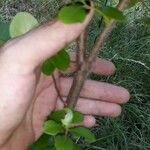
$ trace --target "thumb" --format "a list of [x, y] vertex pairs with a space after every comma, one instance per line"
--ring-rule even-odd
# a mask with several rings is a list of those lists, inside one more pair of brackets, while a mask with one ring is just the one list
[[12, 63], [19, 66], [20, 67], [21, 71], [23, 67], [29, 69], [26, 71], [30, 71], [34, 69], [43, 62], [50, 57], [54, 55], [60, 50], [66, 46], [69, 43], [78, 37], [88, 24], [91, 19], [93, 15], [93, 11], [91, 11], [87, 16], [84, 22], [83, 23], [79, 23], [68, 25], [64, 24], [59, 21], [56, 21], [50, 22], [36, 29], [35, 29], [21, 37], [15, 39], [7, 43], [3, 48], [1, 55], [1, 61], [3, 64], [7, 64]]

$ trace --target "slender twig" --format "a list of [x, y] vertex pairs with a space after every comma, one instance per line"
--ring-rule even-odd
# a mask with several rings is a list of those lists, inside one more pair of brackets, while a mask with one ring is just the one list
[[78, 44], [77, 57], [77, 61], [79, 68], [81, 64], [82, 66], [82, 64], [84, 61], [86, 56], [85, 55], [86, 41], [86, 35], [87, 37], [86, 32], [85, 30], [80, 36], [78, 40]]
[[[99, 50], [101, 49], [106, 39], [110, 33], [113, 27], [115, 21], [113, 20], [111, 20], [104, 28], [101, 33], [98, 37], [95, 44], [92, 49], [89, 58], [85, 61], [83, 63], [80, 69], [75, 76], [69, 94], [67, 98], [67, 103], [68, 107], [73, 108], [75, 107], [79, 96], [82, 88], [84, 84], [85, 80], [88, 75], [91, 68], [92, 62], [96, 60], [95, 59]], [[117, 8], [118, 10], [123, 11], [126, 7], [128, 3], [128, 0], [121, 0], [118, 5]]]
[[129, 0], [120, 0], [118, 5], [117, 8], [118, 10], [123, 11], [128, 5]]
[[88, 64], [90, 65], [95, 59], [99, 50], [101, 49], [105, 40], [108, 36], [112, 29], [114, 24], [114, 20], [111, 20], [107, 25], [102, 31], [100, 35], [97, 39], [95, 44], [91, 52], [91, 55], [90, 55], [88, 60], [87, 61]]
[[64, 105], [65, 107], [67, 105], [65, 101], [63, 99], [60, 93], [60, 89], [58, 87], [57, 82], [55, 78], [54, 74], [52, 74], [52, 77], [56, 91], [58, 95], [58, 96]]

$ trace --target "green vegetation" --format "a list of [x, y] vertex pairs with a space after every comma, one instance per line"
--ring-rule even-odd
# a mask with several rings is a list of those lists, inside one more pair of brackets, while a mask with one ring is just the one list
[[[130, 8], [126, 13], [128, 16], [126, 23], [122, 23], [116, 26], [112, 34], [100, 53], [100, 57], [103, 57], [112, 61], [115, 63], [117, 70], [116, 74], [112, 76], [106, 77], [101, 77], [94, 75], [90, 75], [93, 79], [107, 82], [112, 83], [126, 87], [131, 92], [131, 98], [129, 103], [123, 106], [123, 111], [121, 116], [115, 119], [106, 117], [97, 118], [97, 126], [91, 130], [96, 134], [97, 140], [90, 144], [86, 143], [81, 139], [76, 140], [84, 149], [89, 150], [150, 150], [150, 101], [149, 103], [150, 96], [150, 35], [147, 31], [147, 27], [143, 24], [139, 22], [140, 18], [145, 17], [150, 15], [146, 8], [143, 12], [143, 5], [138, 3], [135, 7]], [[0, 20], [4, 22], [9, 22], [16, 13], [20, 11], [27, 11], [33, 14], [40, 22], [44, 22], [48, 20], [53, 18], [58, 9], [61, 5], [61, 0], [31, 0], [27, 2], [24, 0], [0, 0]], [[92, 46], [98, 33], [101, 22], [100, 18], [95, 16], [90, 32], [88, 39], [89, 43], [88, 48]], [[43, 136], [48, 141], [46, 145], [50, 145], [52, 139], [48, 139], [46, 135]], [[103, 4], [105, 1], [103, 0], [94, 0]], [[145, 0], [148, 6], [150, 6], [149, 0]], [[110, 5], [115, 5], [115, 0], [113, 0]], [[44, 147], [44, 145], [40, 144]]]

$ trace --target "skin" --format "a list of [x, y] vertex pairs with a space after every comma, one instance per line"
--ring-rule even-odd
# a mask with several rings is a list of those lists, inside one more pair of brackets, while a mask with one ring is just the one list
[[[8, 42], [0, 51], [0, 101], [0, 139], [0, 150], [26, 150], [30, 144], [39, 138], [42, 133], [42, 127], [43, 123], [49, 114], [54, 110], [63, 108], [63, 105], [59, 99], [51, 77], [48, 77], [40, 73], [40, 66], [46, 59], [53, 56], [67, 44], [78, 37], [83, 30], [84, 30], [93, 14], [91, 11], [83, 24], [79, 23], [71, 25], [65, 25], [57, 20], [46, 24], [30, 32], [23, 36]], [[86, 127], [91, 127], [95, 125], [95, 115], [117, 117], [121, 112], [121, 104], [126, 103], [129, 99], [129, 92], [124, 88], [106, 83], [87, 80], [84, 86], [75, 110], [82, 112], [85, 116], [83, 125]], [[102, 59], [97, 59], [93, 64], [92, 72], [101, 75], [110, 75], [115, 73], [115, 67], [112, 63]], [[63, 98], [65, 99], [69, 91], [72, 81], [72, 77], [62, 77], [60, 73], [56, 70], [55, 77], [60, 86], [60, 92]], [[71, 72], [75, 70], [74, 64], [69, 70]]]

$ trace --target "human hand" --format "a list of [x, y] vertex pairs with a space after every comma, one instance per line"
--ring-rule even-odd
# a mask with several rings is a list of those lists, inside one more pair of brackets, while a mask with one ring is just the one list
[[[68, 43], [77, 37], [82, 32], [89, 21], [91, 13], [83, 24], [65, 25], [57, 21], [45, 25], [21, 37], [8, 42], [1, 50], [0, 57], [0, 95], [1, 99], [0, 104], [0, 134], [1, 132], [0, 141], [1, 150], [13, 149], [20, 150], [26, 149], [31, 143], [41, 135], [42, 131], [42, 124], [49, 114], [52, 111], [56, 108], [63, 108], [62, 104], [57, 95], [52, 78], [44, 75], [40, 73], [40, 67], [43, 61], [54, 55]], [[78, 103], [76, 109], [84, 114], [85, 114], [84, 125], [88, 127], [95, 125], [95, 120], [92, 115], [109, 116], [116, 116], [120, 114], [121, 110], [119, 105], [128, 101], [129, 97], [129, 93], [123, 88], [104, 83], [93, 81], [87, 81], [84, 86]], [[106, 75], [114, 73], [115, 68], [113, 64], [104, 60], [97, 60], [93, 65], [93, 72], [99, 74], [104, 74]], [[69, 91], [71, 85], [72, 79], [60, 77], [60, 73], [56, 72], [55, 75], [60, 85], [61, 96], [66, 97]]]

